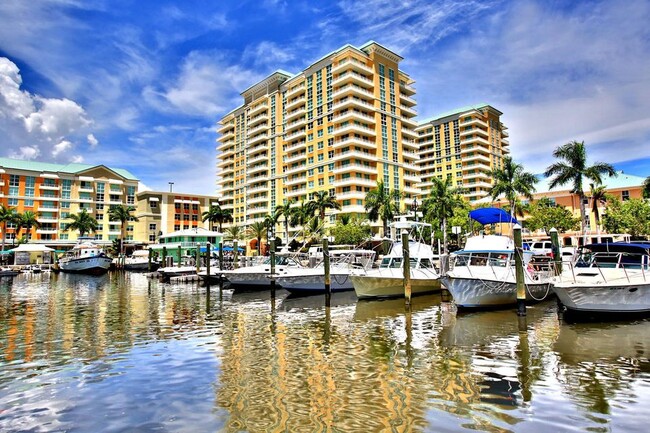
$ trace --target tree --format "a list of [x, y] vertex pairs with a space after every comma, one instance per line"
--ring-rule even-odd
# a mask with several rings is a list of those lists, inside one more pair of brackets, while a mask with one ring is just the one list
[[532, 195], [535, 191], [535, 185], [537, 178], [531, 173], [525, 172], [523, 166], [514, 162], [511, 156], [505, 156], [503, 159], [503, 166], [487, 173], [494, 179], [494, 184], [490, 191], [492, 199], [496, 200], [500, 195], [504, 195], [509, 204], [510, 214], [514, 217], [517, 213], [517, 197], [521, 195], [530, 200], [534, 199]]
[[315, 193], [312, 206], [314, 210], [319, 216], [322, 223], [324, 224], [325, 217], [325, 213], [327, 209], [332, 209], [341, 210], [341, 205], [337, 201], [335, 196], [330, 196], [327, 191], [319, 191]]
[[70, 223], [66, 224], [64, 231], [73, 230], [78, 230], [80, 237], [84, 236], [86, 233], [95, 232], [98, 224], [97, 220], [94, 217], [87, 213], [86, 209], [82, 209], [81, 211], [76, 214], [70, 216], [67, 218], [73, 221]]
[[347, 222], [342, 218], [337, 221], [334, 227], [330, 228], [330, 233], [334, 238], [334, 244], [358, 245], [370, 238], [372, 231], [369, 225], [355, 216], [351, 217], [348, 215]]
[[290, 211], [290, 224], [293, 226], [305, 226], [309, 220], [313, 218], [314, 212], [313, 202], [309, 202], [305, 203], [303, 200], [300, 205], [296, 207], [292, 207]]
[[377, 188], [367, 192], [365, 199], [365, 208], [368, 213], [368, 219], [374, 222], [381, 219], [383, 226], [383, 235], [387, 237], [388, 229], [388, 221], [392, 219], [399, 211], [399, 202], [402, 197], [402, 193], [398, 190], [389, 190], [381, 180], [377, 182]]
[[634, 238], [638, 238], [650, 234], [650, 203], [640, 199], [633, 199], [622, 202], [617, 198], [612, 197], [609, 202], [606, 214], [603, 217], [603, 226], [608, 233], [628, 233]]
[[4, 206], [4, 205], [0, 204], [0, 222], [2, 225], [2, 251], [4, 251], [6, 238], [7, 226], [8, 223], [16, 223], [19, 217], [14, 208]]
[[643, 184], [643, 188], [642, 192], [644, 200], [645, 199], [650, 199], [650, 176], [648, 176], [645, 180]]
[[596, 229], [598, 230], [600, 222], [599, 204], [605, 204], [610, 196], [606, 191], [605, 186], [595, 186], [592, 182], [590, 185], [590, 195], [592, 203], [592, 212], [595, 218]]
[[557, 147], [553, 153], [554, 157], [563, 160], [552, 164], [546, 169], [545, 174], [546, 177], [554, 176], [549, 185], [550, 189], [569, 183], [573, 184], [571, 192], [578, 195], [580, 202], [581, 228], [583, 233], [585, 230], [585, 209], [584, 200], [585, 196], [583, 186], [584, 179], [589, 179], [598, 185], [602, 184], [602, 175], [617, 176], [613, 166], [607, 163], [598, 162], [590, 166], [587, 166], [587, 158], [584, 142], [573, 141], [564, 145]]
[[454, 208], [462, 206], [463, 200], [460, 195], [461, 189], [453, 186], [451, 178], [446, 178], [443, 180], [433, 176], [432, 180], [433, 184], [429, 193], [423, 201], [422, 207], [425, 220], [430, 221], [433, 223], [438, 223], [442, 231], [443, 245], [443, 253], [448, 254], [447, 239], [447, 220], [454, 215]]
[[247, 236], [254, 238], [257, 240], [258, 255], [261, 255], [261, 240], [266, 237], [267, 226], [264, 221], [256, 221], [250, 225], [247, 229]]
[[558, 206], [548, 198], [543, 198], [538, 201], [531, 203], [529, 207], [529, 214], [524, 223], [527, 228], [532, 231], [543, 229], [547, 235], [550, 235], [550, 229], [555, 228], [560, 232], [564, 232], [577, 229], [581, 226], [578, 218], [573, 217], [572, 212], [564, 207]]
[[124, 247], [126, 235], [127, 222], [133, 221], [136, 222], [140, 219], [130, 214], [136, 210], [134, 206], [119, 205], [115, 205], [110, 208], [108, 213], [110, 221], [119, 221], [121, 226], [122, 253], [124, 251]]
[[284, 216], [285, 240], [285, 244], [289, 244], [289, 225], [291, 217], [291, 205], [294, 201], [289, 201], [285, 204], [276, 206], [274, 214], [278, 220], [280, 216]]
[[31, 229], [33, 227], [39, 228], [42, 226], [38, 220], [38, 216], [34, 212], [30, 211], [26, 211], [22, 214], [18, 214], [20, 215], [16, 221], [17, 225], [17, 232], [19, 233], [22, 228], [26, 228], [26, 238], [29, 242]]
[[241, 226], [238, 226], [234, 225], [226, 229], [224, 234], [226, 239], [231, 240], [239, 240], [243, 238], [244, 232]]
[[219, 204], [212, 204], [208, 210], [202, 213], [202, 222], [210, 221], [212, 230], [214, 223], [217, 223], [219, 227], [219, 232], [222, 232], [222, 227], [223, 223], [233, 221], [232, 211], [229, 209], [222, 209]]

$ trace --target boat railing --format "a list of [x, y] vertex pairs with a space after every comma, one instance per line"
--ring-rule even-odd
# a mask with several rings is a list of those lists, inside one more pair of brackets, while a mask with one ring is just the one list
[[[612, 283], [617, 280], [622, 279], [630, 283], [634, 277], [640, 275], [645, 283], [647, 280], [646, 272], [650, 269], [650, 256], [645, 254], [624, 252], [590, 252], [582, 255], [572, 263], [566, 263], [562, 265], [570, 268], [572, 280], [576, 283], [577, 277], [582, 275], [595, 276], [596, 270], [605, 284]], [[622, 270], [623, 276], [617, 278], [615, 275], [610, 275], [609, 280], [604, 271], [606, 269], [618, 269]], [[639, 273], [630, 274], [630, 270], [639, 270]], [[587, 269], [592, 269], [591, 273], [585, 273]]]

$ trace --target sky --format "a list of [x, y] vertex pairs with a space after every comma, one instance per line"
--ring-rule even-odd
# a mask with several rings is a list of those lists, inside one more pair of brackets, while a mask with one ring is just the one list
[[572, 140], [585, 141], [589, 162], [608, 162], [628, 173], [644, 177], [650, 176], [650, 25], [650, 1], [641, 0], [570, 1], [434, 0], [247, 1], [85, 0], [2, 0], [0, 10], [0, 156], [49, 162], [83, 162], [130, 170], [147, 189], [167, 191], [171, 181], [175, 192], [215, 194], [217, 122], [224, 114], [243, 103], [240, 92], [278, 69], [298, 73], [322, 56], [349, 43], [357, 47], [373, 39], [405, 58], [399, 67], [415, 80], [418, 120], [469, 105], [487, 103], [503, 112], [502, 120], [509, 129], [512, 157], [529, 172], [540, 173], [553, 161], [553, 149]]

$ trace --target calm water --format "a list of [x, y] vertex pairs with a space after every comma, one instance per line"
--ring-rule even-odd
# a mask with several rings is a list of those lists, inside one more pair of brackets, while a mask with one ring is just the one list
[[104, 432], [231, 432], [304, 431], [369, 432], [392, 431], [455, 432], [459, 431], [516, 432], [582, 431], [601, 432], [646, 432], [650, 418], [650, 321], [600, 324], [565, 324], [558, 317], [553, 300], [529, 309], [525, 331], [520, 332], [514, 311], [456, 314], [452, 306], [436, 296], [414, 298], [412, 313], [405, 312], [403, 301], [357, 302], [353, 293], [333, 296], [331, 309], [325, 309], [323, 297], [289, 299], [286, 292], [278, 291], [274, 306], [268, 293], [235, 294], [193, 285], [171, 285], [149, 280], [141, 274], [112, 274], [101, 277], [62, 275], [22, 275], [12, 279], [0, 278], [0, 432], [35, 431]]

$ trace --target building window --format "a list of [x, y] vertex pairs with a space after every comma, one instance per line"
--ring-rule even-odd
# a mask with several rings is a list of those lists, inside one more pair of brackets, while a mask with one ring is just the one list
[[622, 196], [622, 200], [625, 201], [629, 200], [630, 199], [630, 195], [629, 190], [623, 190], [621, 194]]
[[149, 235], [149, 242], [155, 242], [156, 240], [156, 236], [154, 233], [153, 235]]
[[155, 223], [150, 223], [149, 225], [149, 229], [150, 231], [154, 231], [158, 228], [157, 227]]
[[150, 208], [157, 208], [157, 202], [155, 201], [150, 201], [149, 204], [150, 204]]

